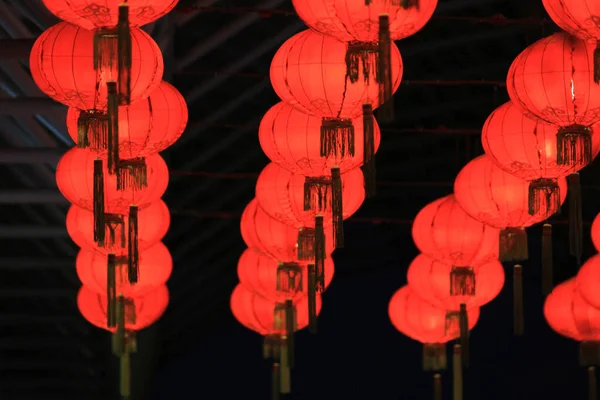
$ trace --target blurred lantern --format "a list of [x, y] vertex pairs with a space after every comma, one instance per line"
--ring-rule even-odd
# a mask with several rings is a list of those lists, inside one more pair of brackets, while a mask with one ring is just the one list
[[598, 214], [594, 219], [591, 228], [591, 238], [594, 246], [597, 251], [600, 251], [600, 214]]
[[446, 261], [457, 267], [468, 267], [481, 264], [498, 258], [499, 238], [499, 230], [483, 223], [469, 216], [460, 206], [453, 195], [448, 195], [433, 202], [424, 207], [416, 216], [412, 228], [412, 235], [416, 246], [423, 253], [435, 259]]
[[[87, 250], [93, 250], [104, 255], [111, 253], [118, 255], [122, 255], [127, 252], [127, 243], [129, 228], [129, 214], [116, 214], [105, 216], [105, 237], [104, 246], [100, 247], [94, 240], [94, 213], [74, 205], [69, 208], [66, 219], [67, 230], [72, 240], [81, 248]], [[163, 239], [167, 232], [170, 224], [170, 213], [165, 203], [160, 200], [139, 211], [138, 216], [137, 248], [142, 251], [154, 245]]]
[[408, 286], [419, 296], [438, 308], [450, 310], [459, 311], [461, 304], [465, 304], [467, 309], [482, 306], [492, 301], [501, 291], [504, 285], [505, 277], [503, 266], [499, 261], [495, 260], [471, 267], [466, 270], [460, 267], [455, 267], [450, 263], [434, 259], [423, 254], [419, 254], [411, 263], [407, 273]]
[[[363, 115], [363, 105], [370, 104], [369, 110], [375, 109], [380, 103], [378, 85], [362, 79], [353, 85], [348, 84], [349, 78], [346, 74], [346, 45], [338, 40], [311, 30], [306, 30], [295, 35], [283, 44], [273, 58], [270, 73], [271, 82], [275, 91], [283, 101], [302, 112], [323, 118], [321, 126], [321, 149], [325, 150], [338, 148], [337, 143], [352, 143], [355, 134], [352, 119]], [[393, 93], [399, 86], [403, 70], [400, 54], [396, 46], [391, 43], [391, 78]], [[373, 125], [372, 111], [368, 123], [369, 127]], [[354, 155], [350, 146], [347, 153]]]
[[373, 129], [364, 129], [363, 118], [353, 118], [354, 135], [349, 141], [335, 142], [336, 148], [324, 148], [320, 145], [321, 127], [321, 119], [317, 117], [298, 111], [286, 103], [280, 102], [271, 108], [262, 119], [259, 130], [259, 139], [263, 150], [269, 159], [281, 167], [293, 173], [308, 176], [329, 176], [333, 167], [338, 166], [342, 174], [363, 165], [365, 159], [369, 162], [364, 167], [366, 181], [368, 176], [374, 181], [374, 156], [380, 146], [380, 134], [379, 127], [373, 118]]
[[[63, 104], [83, 110], [102, 112], [106, 110], [108, 105], [108, 82], [116, 82], [118, 78], [118, 68], [103, 66], [95, 72], [94, 32], [63, 22], [49, 28], [38, 37], [31, 51], [30, 68], [33, 79], [39, 88], [50, 97]], [[130, 102], [134, 103], [149, 96], [160, 84], [164, 68], [163, 57], [158, 46], [150, 36], [138, 28], [132, 28], [131, 33], [132, 42], [131, 73], [131, 91]]]
[[[179, 91], [167, 82], [162, 81], [157, 89], [153, 91], [149, 97], [128, 107], [120, 107], [118, 111], [118, 154], [121, 159], [129, 159], [146, 156], [158, 153], [170, 146], [182, 135], [188, 120], [188, 111], [186, 103]], [[108, 153], [108, 116], [105, 112], [94, 110], [80, 110], [70, 106], [67, 115], [67, 126], [69, 134], [80, 148], [89, 148], [96, 153], [99, 157], [106, 158]]]
[[[585, 262], [581, 267], [576, 278], [577, 289], [584, 300], [592, 306], [596, 308], [600, 309], [600, 293], [598, 290], [600, 279], [600, 255], [596, 254]], [[598, 323], [598, 335], [600, 339], [600, 317]]]
[[119, 6], [124, 3], [128, 5], [129, 9], [129, 24], [135, 27], [147, 24], [157, 20], [171, 11], [176, 5], [179, 0], [128, 0], [124, 2], [120, 0], [43, 0], [44, 5], [55, 15], [59, 18], [88, 30], [99, 28], [109, 28], [116, 27], [118, 23], [119, 13]]
[[508, 73], [506, 86], [511, 100], [527, 114], [559, 126], [557, 137], [557, 161], [558, 165], [585, 166], [592, 161], [592, 153], [591, 126], [600, 121], [600, 86], [593, 84], [593, 62], [594, 44], [576, 38], [565, 33], [557, 33], [538, 41], [523, 51], [513, 62]]
[[[256, 294], [242, 285], [238, 285], [233, 291], [230, 302], [232, 312], [237, 321], [247, 328], [265, 336], [263, 349], [264, 357], [273, 361], [273, 398], [279, 398], [278, 393], [290, 393], [290, 370], [294, 363], [293, 340], [293, 335], [295, 331], [303, 329], [308, 325], [308, 309], [305, 298], [294, 304], [289, 300], [284, 303], [279, 303], [268, 300]], [[317, 313], [321, 311], [321, 298], [317, 294], [316, 303]]]
[[[598, 42], [600, 39], [600, 26], [598, 22], [600, 19], [600, 8], [598, 4], [595, 0], [543, 0], [544, 7], [552, 19], [557, 25], [570, 34], [584, 40]], [[597, 44], [597, 49], [594, 53], [594, 79], [595, 83], [600, 83], [600, 52]]]
[[256, 198], [261, 208], [274, 218], [286, 224], [297, 228], [314, 227], [316, 215], [324, 215], [324, 226], [329, 226], [333, 224], [333, 235], [337, 247], [343, 247], [343, 219], [347, 219], [359, 209], [363, 202], [365, 197], [362, 172], [358, 169], [352, 170], [341, 176], [337, 174], [327, 176], [311, 177], [293, 174], [274, 163], [269, 163], [263, 170], [259, 176], [256, 186]]

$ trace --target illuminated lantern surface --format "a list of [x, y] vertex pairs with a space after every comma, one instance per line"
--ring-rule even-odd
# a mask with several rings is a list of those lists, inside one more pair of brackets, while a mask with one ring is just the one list
[[[584, 165], [559, 165], [557, 161], [557, 127], [538, 119], [536, 120], [529, 118], [517, 107], [510, 101], [495, 110], [488, 118], [482, 130], [482, 143], [485, 153], [501, 168], [515, 176], [530, 181], [541, 178], [554, 179], [566, 176], [581, 169]], [[594, 157], [600, 149], [600, 131], [592, 136], [592, 151]]]
[[[169, 302], [169, 293], [167, 287], [163, 285], [141, 297], [134, 298], [135, 316], [136, 316], [135, 323], [126, 322], [126, 329], [136, 331], [146, 328], [156, 322], [164, 314]], [[83, 285], [78, 293], [77, 304], [80, 312], [85, 319], [93, 325], [99, 328], [114, 332], [117, 328], [108, 328], [107, 323], [107, 300], [106, 295], [97, 293]]]
[[564, 30], [575, 36], [584, 39], [600, 40], [600, 26], [597, 21], [600, 19], [600, 4], [594, 0], [542, 0], [545, 8], [553, 21]]
[[[129, 283], [126, 263], [117, 265], [115, 271], [117, 293], [127, 297], [137, 297], [142, 296], [165, 284], [172, 273], [173, 263], [171, 255], [166, 245], [159, 243], [141, 252], [139, 256], [139, 275], [138, 282], [133, 285]], [[76, 271], [83, 285], [99, 294], [107, 294], [107, 275], [108, 257], [97, 252], [86, 250], [80, 250], [76, 260]]]
[[370, 6], [365, 6], [365, 0], [293, 0], [292, 2], [300, 18], [311, 28], [323, 34], [331, 36], [343, 42], [357, 41], [364, 42], [377, 42], [379, 38], [379, 16], [383, 14], [389, 15], [390, 21], [390, 32], [392, 40], [398, 40], [412, 35], [424, 27], [432, 16], [437, 5], [437, 0], [419, 0], [419, 7], [405, 9], [388, 1], [373, 1]]
[[[262, 119], [259, 130], [259, 139], [263, 150], [269, 159], [281, 167], [294, 173], [309, 176], [318, 176], [329, 175], [332, 167], [339, 166], [341, 173], [357, 168], [363, 164], [364, 156], [364, 146], [363, 121], [362, 117], [355, 118], [352, 122], [354, 129], [354, 140], [355, 155], [321, 157], [320, 152], [321, 118], [316, 117], [299, 111], [281, 101], [271, 108]], [[375, 153], [380, 145], [380, 129], [375, 121], [374, 128]]]
[[420, 254], [410, 264], [407, 274], [408, 286], [419, 296], [437, 308], [458, 311], [461, 304], [466, 304], [467, 308], [480, 307], [492, 301], [501, 291], [504, 285], [505, 277], [503, 266], [499, 261], [493, 260], [474, 267], [476, 287], [474, 296], [450, 295], [452, 264]]
[[[585, 262], [581, 267], [576, 277], [577, 289], [582, 297], [593, 307], [600, 309], [600, 293], [598, 289], [600, 286], [600, 255], [596, 254]], [[599, 328], [600, 326], [600, 320], [599, 322]]]
[[509, 70], [506, 85], [511, 100], [526, 113], [531, 114], [547, 122], [563, 127], [567, 127], [575, 124], [589, 127], [600, 120], [600, 87], [593, 82], [593, 55], [596, 44], [586, 42], [564, 33], [556, 33], [534, 43], [525, 49], [513, 62]]
[[[313, 227], [316, 214], [322, 214], [314, 210], [304, 211], [304, 193], [305, 179], [303, 175], [293, 174], [274, 163], [270, 163], [264, 168], [259, 177], [256, 186], [256, 198], [261, 208], [274, 218], [294, 228]], [[357, 168], [342, 175], [343, 219], [347, 219], [359, 209], [365, 199], [364, 182], [362, 171]], [[327, 204], [323, 209], [324, 225], [332, 224], [331, 204], [331, 189], [325, 197]]]
[[452, 194], [434, 201], [423, 208], [417, 215], [413, 223], [412, 234], [415, 244], [421, 252], [433, 258], [449, 262], [456, 266], [474, 266], [490, 260], [499, 259], [499, 230], [483, 223], [469, 216], [458, 204]]
[[[259, 205], [257, 200], [253, 199], [246, 207], [241, 218], [241, 234], [246, 245], [251, 248], [255, 248], [279, 261], [286, 262], [298, 260], [298, 250], [297, 246], [299, 233], [299, 229], [287, 225], [268, 215]], [[326, 235], [326, 254], [331, 255], [335, 248], [332, 235]]]
[[[60, 19], [82, 27], [83, 28], [89, 30], [96, 28], [116, 27], [118, 20], [118, 6], [123, 3], [123, 0], [43, 0], [44, 5], [55, 15]], [[128, 0], [125, 2], [129, 7], [129, 22], [131, 26], [139, 26], [147, 24], [160, 18], [170, 12], [177, 5], [178, 0]]]
[[[140, 210], [149, 206], [160, 199], [166, 190], [169, 179], [169, 172], [165, 162], [158, 154], [146, 157], [147, 179], [148, 186], [140, 190], [129, 189], [122, 191], [117, 191], [117, 180], [116, 175], [109, 175], [105, 161], [104, 166], [104, 179], [105, 213], [126, 214], [132, 204], [138, 206]], [[63, 155], [56, 168], [56, 179], [58, 187], [61, 192], [69, 202], [87, 210], [93, 211], [94, 184], [94, 161], [97, 157], [91, 152], [84, 149], [73, 148]]]
[[[117, 80], [117, 69], [100, 68], [98, 72], [94, 70], [94, 32], [75, 26], [64, 21], [51, 27], [42, 33], [33, 45], [30, 56], [30, 68], [33, 79], [42, 92], [62, 104], [84, 110], [106, 110], [108, 93], [106, 82]], [[151, 37], [139, 28], [131, 29], [132, 41], [131, 94], [131, 104], [149, 96], [160, 84], [164, 69], [163, 57], [160, 49]]]
[[558, 333], [566, 337], [579, 341], [596, 341], [600, 340], [600, 310], [587, 303], [581, 296], [577, 290], [577, 285], [575, 279], [571, 279], [556, 286], [551, 293], [546, 299], [544, 306], [544, 315], [549, 326]]
[[592, 224], [591, 229], [591, 238], [594, 245], [597, 251], [600, 251], [600, 214], [598, 214], [595, 218]]
[[[465, 166], [457, 176], [454, 186], [454, 196], [464, 211], [476, 219], [491, 226], [501, 229], [509, 227], [524, 228], [545, 220], [558, 210], [543, 210], [535, 215], [529, 215], [529, 182], [510, 174], [497, 166], [487, 154], [474, 159]], [[567, 193], [566, 178], [559, 178], [558, 183], [560, 194], [560, 203], [564, 203]]]
[[[267, 299], [283, 302], [289, 296], [286, 292], [278, 290], [278, 282], [279, 278], [278, 271], [279, 261], [261, 253], [255, 249], [246, 249], [242, 254], [238, 262], [237, 272], [240, 283]], [[297, 289], [299, 289], [294, 297], [302, 297], [307, 295], [308, 291], [308, 270], [306, 264], [301, 264], [302, 270], [302, 275], [298, 278], [301, 282], [301, 286], [297, 283]], [[326, 257], [324, 265], [324, 287], [327, 288], [333, 279], [334, 271], [334, 264], [331, 257]], [[287, 274], [285, 278], [287, 281]]]
[[[239, 283], [235, 288], [231, 296], [230, 303], [231, 309], [234, 316], [243, 326], [262, 335], [267, 335], [282, 332], [284, 323], [280, 329], [275, 323], [275, 308], [277, 303], [266, 299], [243, 286]], [[296, 313], [296, 322], [297, 330], [303, 329], [307, 326], [309, 320], [307, 298], [305, 297], [295, 303]], [[321, 297], [318, 293], [316, 296], [317, 315], [321, 309]]]
[[[435, 307], [420, 297], [407, 286], [404, 286], [393, 295], [388, 307], [388, 313], [391, 321], [395, 328], [405, 335], [415, 340], [425, 344], [442, 343], [446, 343], [459, 337], [460, 333], [458, 318], [456, 323], [447, 324], [448, 320], [448, 311]], [[475, 326], [479, 318], [480, 312], [478, 307], [467, 309], [469, 331]]]
[[[88, 250], [93, 250], [105, 255], [111, 253], [119, 255], [127, 252], [127, 246], [121, 248], [121, 233], [129, 231], [127, 214], [124, 220], [125, 225], [123, 230], [115, 229], [115, 245], [110, 245], [106, 242], [106, 247], [98, 247], [94, 239], [94, 217], [93, 212], [87, 210], [73, 205], [69, 209], [66, 219], [67, 230], [71, 238], [80, 248]], [[142, 251], [154, 245], [162, 240], [167, 233], [170, 223], [170, 215], [167, 205], [161, 200], [153, 203], [146, 208], [142, 209], [138, 214], [138, 249]]]
[[[355, 118], [362, 114], [362, 105], [370, 102], [375, 109], [378, 105], [379, 87], [376, 82], [367, 83], [363, 80], [351, 85], [346, 76], [346, 44], [335, 39], [311, 30], [306, 30], [295, 35], [286, 41], [275, 54], [271, 66], [270, 75], [272, 86], [281, 100], [304, 113], [330, 118]], [[392, 43], [391, 59], [393, 91], [399, 87], [403, 69], [400, 54], [396, 45]]]
[[[164, 81], [152, 92], [150, 96], [130, 106], [119, 107], [119, 158], [128, 159], [156, 154], [170, 146], [181, 136], [187, 124], [188, 118], [188, 111], [186, 103], [183, 97], [176, 88]], [[73, 107], [69, 107], [67, 115], [67, 126], [69, 134], [74, 141], [78, 142], [79, 129], [78, 120], [82, 111]], [[106, 148], [93, 148], [94, 152], [105, 159], [107, 152]]]

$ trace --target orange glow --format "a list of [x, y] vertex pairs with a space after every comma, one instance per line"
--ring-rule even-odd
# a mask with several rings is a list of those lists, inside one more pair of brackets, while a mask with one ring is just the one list
[[597, 251], [600, 251], [600, 214], [598, 214], [593, 221], [591, 228], [591, 238], [594, 245]]
[[[600, 255], [596, 254], [585, 262], [580, 268], [576, 278], [577, 289], [584, 300], [594, 307], [600, 309], [600, 294], [598, 290], [598, 285], [600, 281]], [[600, 320], [598, 326], [600, 329]]]
[[589, 39], [600, 40], [600, 27], [597, 22], [600, 17], [600, 4], [595, 0], [543, 0], [544, 7], [554, 22], [562, 29], [577, 37], [584, 39]]

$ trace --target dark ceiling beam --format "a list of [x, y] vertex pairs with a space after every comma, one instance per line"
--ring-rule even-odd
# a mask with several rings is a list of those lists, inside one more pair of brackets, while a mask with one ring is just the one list
[[[26, 148], [6, 148], [0, 149], [0, 164], [49, 164], [56, 166], [59, 160], [66, 151], [68, 149], [56, 148], [36, 148], [28, 147]], [[2, 107], [2, 103], [0, 100], [0, 107]]]
[[4, 98], [0, 99], [0, 116], [30, 116], [35, 113], [46, 114], [55, 111], [62, 111], [66, 109], [66, 106], [47, 97], [17, 97], [13, 98]]
[[0, 227], [0, 239], [44, 239], [62, 237], [67, 237], [68, 235], [65, 225], [50, 226], [48, 225], [10, 225], [2, 224]]
[[[12, 189], [10, 190], [0, 190], [0, 204], [56, 204], [65, 205], [69, 203], [57, 189]], [[64, 221], [64, 215], [61, 220]]]
[[31, 49], [36, 39], [0, 39], [0, 60], [13, 59], [21, 60], [25, 60], [29, 59]]

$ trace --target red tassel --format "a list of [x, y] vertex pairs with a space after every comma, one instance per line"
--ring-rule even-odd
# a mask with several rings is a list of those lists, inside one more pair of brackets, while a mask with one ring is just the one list
[[119, 157], [119, 141], [118, 100], [117, 87], [115, 82], [107, 82], [108, 94], [108, 139], [107, 143], [108, 151], [108, 170], [110, 174], [116, 174], [118, 169]]
[[[420, 8], [420, 1], [418, 0], [399, 0], [399, 5], [404, 9], [409, 9], [414, 8], [418, 11]], [[393, 2], [398, 0], [392, 0]]]
[[348, 42], [348, 47], [346, 53], [346, 76], [350, 81], [351, 83], [355, 83], [359, 80], [361, 68], [362, 69], [363, 81], [368, 84], [370, 83], [372, 76], [376, 78], [378, 74], [379, 52], [378, 43], [354, 41]]
[[600, 41], [598, 41], [594, 53], [594, 81], [596, 84], [600, 83]]
[[[125, 219], [123, 215], [117, 214], [104, 214], [105, 229], [105, 240], [103, 246], [99, 247], [111, 247], [117, 245], [118, 240], [120, 248], [125, 248], [126, 246], [125, 223]], [[108, 240], [106, 237], [108, 235]]]
[[294, 297], [298, 293], [302, 292], [303, 285], [302, 274], [302, 268], [299, 263], [287, 262], [286, 263], [280, 262], [277, 269], [277, 277], [276, 290], [290, 297]]
[[316, 213], [322, 213], [331, 211], [330, 198], [332, 195], [331, 191], [332, 181], [330, 177], [305, 177], [304, 190], [304, 211], [312, 211]]
[[332, 192], [331, 199], [332, 205], [331, 209], [333, 221], [333, 232], [336, 248], [344, 248], [343, 212], [342, 185], [340, 170], [338, 166], [334, 166], [331, 170], [332, 182]]
[[560, 207], [560, 190], [556, 179], [548, 179], [542, 178], [530, 182], [529, 189], [529, 215], [542, 215], [549, 217], [557, 212]]
[[580, 169], [588, 165], [592, 160], [592, 133], [589, 127], [577, 124], [564, 127], [560, 127], [557, 133], [557, 164], [575, 167]]
[[295, 362], [295, 356], [294, 333], [296, 329], [296, 312], [295, 307], [291, 299], [287, 299], [285, 302], [285, 335], [287, 340], [288, 360], [289, 367], [293, 369]]
[[106, 150], [108, 145], [108, 114], [94, 110], [87, 111], [81, 110], [77, 121], [78, 129], [77, 147], [82, 148], [89, 148], [95, 152]]
[[552, 235], [552, 225], [548, 224], [544, 224], [542, 231], [542, 288], [544, 296], [550, 294], [553, 288], [553, 258]]
[[103, 160], [98, 159], [94, 160], [93, 183], [93, 203], [94, 225], [94, 240], [100, 247], [104, 247], [105, 235], [105, 206], [103, 164]]
[[373, 197], [376, 193], [376, 179], [375, 156], [375, 143], [374, 124], [373, 109], [371, 104], [368, 103], [363, 105], [363, 129], [364, 141], [363, 150], [364, 148], [363, 157], [363, 165], [362, 169], [364, 174], [365, 190], [367, 197]]
[[377, 80], [379, 84], [379, 116], [382, 122], [387, 123], [392, 122], [394, 118], [393, 85], [391, 67], [391, 44], [389, 20], [389, 16], [385, 14], [379, 17], [379, 42], [378, 67]]
[[125, 314], [126, 314], [125, 307], [125, 299], [122, 295], [118, 295], [116, 303], [117, 304], [116, 311], [116, 319], [117, 323], [116, 326], [117, 328], [112, 337], [112, 346], [113, 354], [118, 357], [122, 356], [125, 352], [126, 348], [125, 340], [126, 330], [125, 323], [126, 319]]
[[513, 261], [523, 261], [528, 259], [528, 239], [526, 231], [524, 228], [516, 228], [510, 227], [502, 230], [500, 233], [500, 238], [499, 242], [500, 246], [499, 252], [500, 256], [500, 261], [504, 262]]
[[126, 4], [119, 4], [119, 15], [117, 28], [118, 36], [118, 72], [119, 94], [119, 105], [127, 106], [130, 102], [131, 92], [131, 78], [132, 56], [132, 42], [129, 21], [129, 6]]
[[107, 264], [107, 325], [109, 328], [113, 328], [117, 326], [117, 302], [116, 279], [116, 274], [117, 262], [115, 254], [109, 254]]
[[304, 227], [299, 229], [298, 234], [298, 238], [297, 242], [298, 250], [297, 254], [298, 260], [305, 261], [310, 261], [314, 262], [315, 250], [315, 232], [314, 228]]
[[423, 343], [423, 349], [422, 366], [424, 371], [438, 371], [443, 370], [447, 368], [447, 355], [446, 348], [445, 344], [437, 343]]
[[320, 156], [327, 158], [332, 156], [337, 159], [345, 157], [353, 157], [355, 154], [355, 132], [351, 119], [342, 118], [323, 118], [320, 130]]
[[148, 186], [147, 179], [147, 168], [144, 158], [133, 158], [135, 159], [123, 160], [119, 160], [117, 168], [117, 190], [122, 191], [132, 189], [130, 190], [138, 191]]
[[138, 237], [138, 207], [133, 204], [130, 208], [128, 226], [129, 224], [128, 237], [128, 279], [131, 284], [137, 283], [139, 278], [139, 260]]
[[476, 292], [476, 277], [474, 271], [472, 267], [467, 267], [453, 266], [450, 275], [450, 295], [455, 296], [475, 296]]
[[316, 303], [317, 281], [315, 264], [311, 263], [308, 266], [308, 304], [309, 326], [308, 326], [310, 333], [315, 334], [317, 333], [317, 316]]
[[460, 344], [462, 348], [462, 353], [463, 355], [462, 360], [462, 364], [464, 368], [468, 368], [469, 364], [469, 340], [468, 317], [467, 310], [465, 304], [460, 304], [459, 318], [460, 332]]
[[317, 291], [321, 293], [324, 291], [324, 263], [326, 256], [325, 246], [325, 242], [324, 223], [322, 215], [317, 215], [315, 219], [315, 262]]

